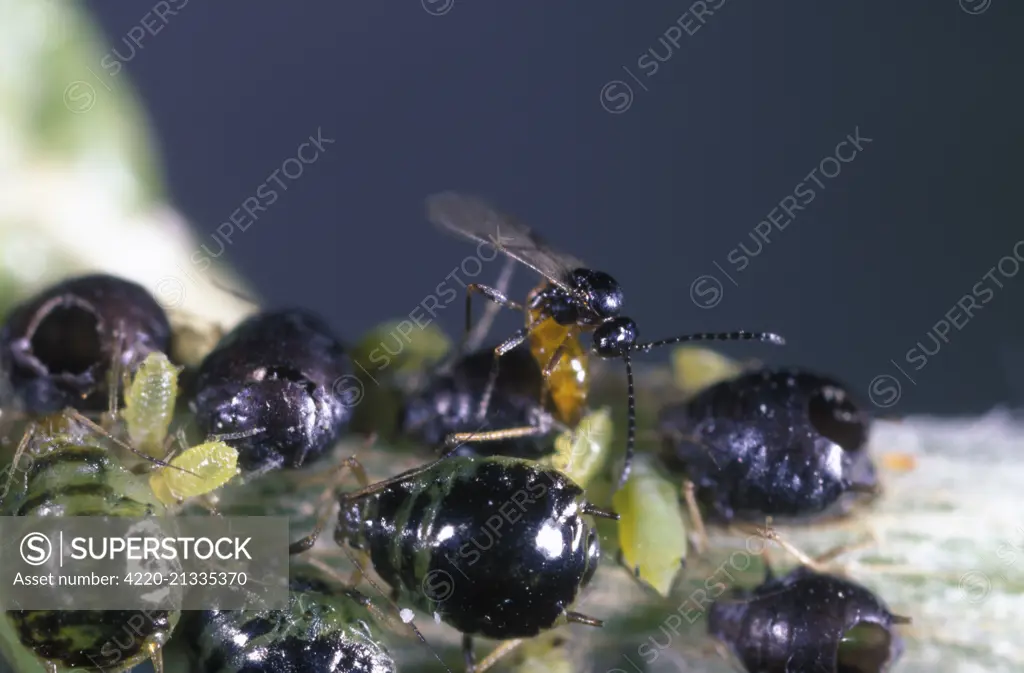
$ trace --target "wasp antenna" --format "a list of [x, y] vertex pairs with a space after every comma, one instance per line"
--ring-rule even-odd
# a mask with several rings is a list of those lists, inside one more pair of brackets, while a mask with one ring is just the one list
[[720, 341], [753, 340], [765, 342], [775, 345], [785, 345], [785, 339], [780, 335], [769, 332], [750, 332], [741, 330], [732, 332], [708, 333], [699, 333], [686, 335], [640, 344], [635, 344], [631, 350], [646, 352], [653, 348], [662, 346], [695, 341]]
[[627, 442], [622, 471], [617, 488], [622, 488], [629, 478], [635, 445], [636, 427], [636, 411], [634, 377], [629, 351], [625, 351], [622, 355], [625, 364], [627, 377]]
[[616, 521], [620, 519], [620, 515], [612, 511], [599, 508], [588, 502], [586, 502], [581, 509], [582, 513], [604, 518], [611, 519]]
[[568, 622], [580, 623], [599, 628], [602, 628], [604, 625], [603, 621], [577, 612], [569, 611], [565, 613]]

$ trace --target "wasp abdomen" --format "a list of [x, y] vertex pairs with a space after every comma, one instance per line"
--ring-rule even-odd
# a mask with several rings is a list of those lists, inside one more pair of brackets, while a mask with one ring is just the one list
[[400, 589], [414, 605], [427, 612], [438, 614], [442, 620], [465, 634], [504, 639], [533, 636], [564, 621], [566, 612], [595, 572], [600, 553], [596, 534], [584, 520], [581, 509], [585, 506], [582, 489], [559, 472], [521, 460], [493, 456], [489, 458], [447, 458], [425, 471], [350, 504], [340, 519], [336, 539], [370, 551], [374, 567], [386, 582]]

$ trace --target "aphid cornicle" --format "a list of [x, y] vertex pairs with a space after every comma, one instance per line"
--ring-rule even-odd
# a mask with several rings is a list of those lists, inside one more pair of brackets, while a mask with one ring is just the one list
[[[462, 632], [468, 667], [472, 668], [472, 636], [505, 640], [527, 638], [569, 621], [601, 626], [600, 621], [569, 610], [595, 573], [601, 555], [597, 531], [582, 518], [588, 514], [617, 519], [617, 515], [597, 509], [585, 500], [583, 490], [559, 472], [522, 459], [495, 456], [483, 458], [448, 457], [351, 493], [340, 494], [335, 542], [368, 552], [374, 570], [400, 597]], [[293, 553], [312, 547], [318, 535], [318, 531], [292, 545]]]
[[396, 666], [381, 640], [377, 626], [367, 608], [368, 599], [356, 591], [339, 586], [324, 574], [309, 567], [298, 567], [292, 569], [289, 586], [289, 607], [283, 610], [205, 611], [189, 617], [181, 634], [192, 644], [195, 673], [394, 673]]
[[340, 437], [352, 415], [352, 402], [335, 390], [337, 383], [352, 375], [351, 361], [344, 348], [321, 318], [305, 311], [294, 309], [261, 313], [248, 318], [227, 334], [201, 364], [195, 382], [192, 406], [198, 427], [208, 435], [248, 435], [228, 441], [239, 452], [239, 465], [246, 474], [257, 474], [281, 467], [296, 468], [313, 461]]
[[751, 591], [734, 588], [718, 598], [710, 608], [708, 619], [708, 631], [711, 636], [726, 645], [750, 673], [884, 673], [890, 670], [902, 653], [903, 643], [893, 627], [911, 620], [891, 613], [885, 603], [863, 586], [836, 576], [818, 573], [804, 566], [800, 566], [783, 577], [775, 578], [769, 568], [764, 583]]
[[[16, 480], [12, 478], [14, 488], [5, 495], [0, 512], [9, 516], [96, 516], [137, 518], [166, 515], [165, 508], [142, 478], [123, 467], [108, 450], [97, 443], [93, 430], [80, 424], [66, 413], [39, 421], [22, 447], [32, 444], [28, 450], [32, 458]], [[77, 670], [110, 673], [125, 671], [151, 657], [158, 672], [163, 670], [161, 649], [168, 640], [179, 618], [177, 610], [151, 610], [139, 624], [139, 610], [9, 610], [6, 614], [22, 644], [44, 662], [49, 672], [65, 667]], [[131, 639], [124, 637], [130, 624], [135, 634]]]
[[626, 368], [628, 397], [627, 442], [619, 487], [628, 479], [635, 442], [636, 415], [631, 355], [661, 346], [691, 341], [751, 339], [781, 344], [785, 341], [776, 334], [744, 332], [691, 334], [647, 343], [640, 342], [636, 322], [620, 314], [624, 303], [624, 294], [618, 282], [606, 273], [590, 269], [578, 259], [555, 251], [527, 226], [513, 217], [499, 212], [481, 199], [452, 192], [443, 192], [427, 199], [427, 217], [434, 225], [447, 232], [482, 245], [489, 245], [540, 274], [546, 280], [530, 293], [525, 304], [512, 301], [495, 288], [479, 284], [467, 284], [466, 333], [470, 332], [472, 294], [480, 294], [489, 301], [525, 313], [526, 325], [497, 346], [488, 385], [478, 407], [477, 416], [481, 421], [486, 418], [501, 358], [527, 340], [560, 416], [566, 425], [573, 426], [585, 409], [587, 356], [578, 338], [585, 331], [593, 334], [591, 353], [603, 359], [623, 359]]
[[[423, 386], [404, 397], [396, 426], [403, 435], [427, 447], [440, 447], [451, 437], [459, 443], [454, 455], [469, 456], [499, 455], [527, 458], [539, 458], [551, 452], [554, 446], [549, 434], [556, 429], [567, 429], [551, 412], [551, 405], [541, 405], [542, 374], [528, 348], [524, 344], [505, 355], [505, 365], [501, 369], [495, 383], [486, 421], [482, 423], [477, 416], [478, 405], [486, 389], [495, 354], [492, 348], [486, 348], [460, 357], [443, 370], [430, 377]], [[521, 429], [520, 433], [501, 432], [502, 438], [488, 441], [489, 433], [496, 429], [500, 432], [510, 428]]]
[[866, 447], [870, 420], [841, 383], [828, 377], [797, 369], [759, 369], [710, 386], [685, 403], [666, 407], [660, 414], [659, 427], [664, 440], [663, 458], [668, 466], [683, 473], [695, 485], [697, 499], [716, 520], [763, 522], [765, 515], [785, 519], [807, 519], [844, 513], [857, 501], [877, 492], [877, 476]]
[[108, 275], [97, 274], [78, 277], [61, 282], [14, 308], [8, 316], [0, 335], [0, 362], [14, 394], [30, 414], [54, 413], [68, 406], [85, 411], [101, 411], [107, 406], [107, 375], [116, 352], [120, 354], [120, 365], [129, 370], [152, 351], [167, 352], [171, 342], [171, 330], [166, 314], [149, 293], [138, 284]]

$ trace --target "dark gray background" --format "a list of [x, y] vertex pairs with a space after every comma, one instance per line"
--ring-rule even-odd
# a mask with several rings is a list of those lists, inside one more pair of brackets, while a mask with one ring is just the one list
[[[433, 17], [418, 0], [189, 3], [125, 65], [154, 121], [165, 155], [173, 200], [206, 237], [320, 126], [336, 143], [225, 253], [271, 305], [301, 303], [324, 313], [345, 337], [354, 338], [378, 322], [406, 315], [473, 249], [433, 232], [422, 215], [422, 198], [446, 187], [481, 193], [530, 222], [557, 246], [616, 276], [627, 291], [628, 310], [648, 339], [692, 331], [744, 328], [777, 330], [790, 340], [786, 350], [747, 344], [730, 353], [833, 371], [866, 397], [869, 384], [878, 375], [895, 375], [903, 394], [891, 411], [969, 412], [1024, 398], [1023, 273], [1009, 280], [980, 311], [916, 372], [904, 356], [954, 304], [1023, 238], [1020, 180], [1024, 4], [1013, 0], [923, 0], [901, 2], [727, 1], [691, 36], [683, 32], [679, 45], [651, 78], [636, 63], [649, 47], [667, 53], [660, 39], [691, 3], [577, 0], [496, 2], [455, 1], [446, 14]], [[760, 221], [857, 126], [872, 141], [735, 279], [734, 286], [717, 269]], [[118, 46], [150, 4], [89, 1], [112, 43]], [[724, 285], [721, 303], [709, 311], [691, 302], [690, 285], [702, 274], [715, 274]], [[610, 114], [601, 105], [602, 86], [620, 78], [636, 94], [624, 114]], [[461, 304], [451, 304], [440, 316], [451, 334], [461, 325]], [[534, 279], [526, 271], [517, 277], [520, 295]], [[917, 385], [904, 378], [889, 359], [900, 363]], [[646, 92], [624, 72], [623, 65], [643, 81]], [[478, 279], [492, 280], [496, 264]]]

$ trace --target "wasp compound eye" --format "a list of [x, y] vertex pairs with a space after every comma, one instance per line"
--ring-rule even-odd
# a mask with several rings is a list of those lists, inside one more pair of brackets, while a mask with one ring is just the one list
[[88, 275], [70, 279], [56, 285], [14, 308], [8, 317], [0, 334], [0, 358], [14, 394], [31, 414], [52, 413], [69, 406], [88, 412], [106, 408], [107, 377], [115, 352], [120, 352], [120, 364], [129, 369], [152, 352], [170, 350], [171, 329], [166, 314], [149, 293], [138, 284], [108, 275]]
[[600, 357], [609, 358], [620, 356], [624, 351], [628, 351], [636, 342], [638, 337], [638, 330], [634, 321], [628, 318], [622, 317], [609, 320], [596, 329], [593, 335], [593, 352]]
[[351, 361], [341, 344], [319, 317], [301, 310], [286, 310], [258, 314], [247, 319], [230, 332], [204, 360], [196, 377], [193, 407], [197, 423], [202, 431], [211, 435], [246, 435], [226, 441], [239, 452], [239, 465], [246, 474], [260, 473], [281, 467], [297, 468], [317, 458], [338, 439], [351, 418], [355, 401], [345, 383], [357, 380], [351, 373]]

